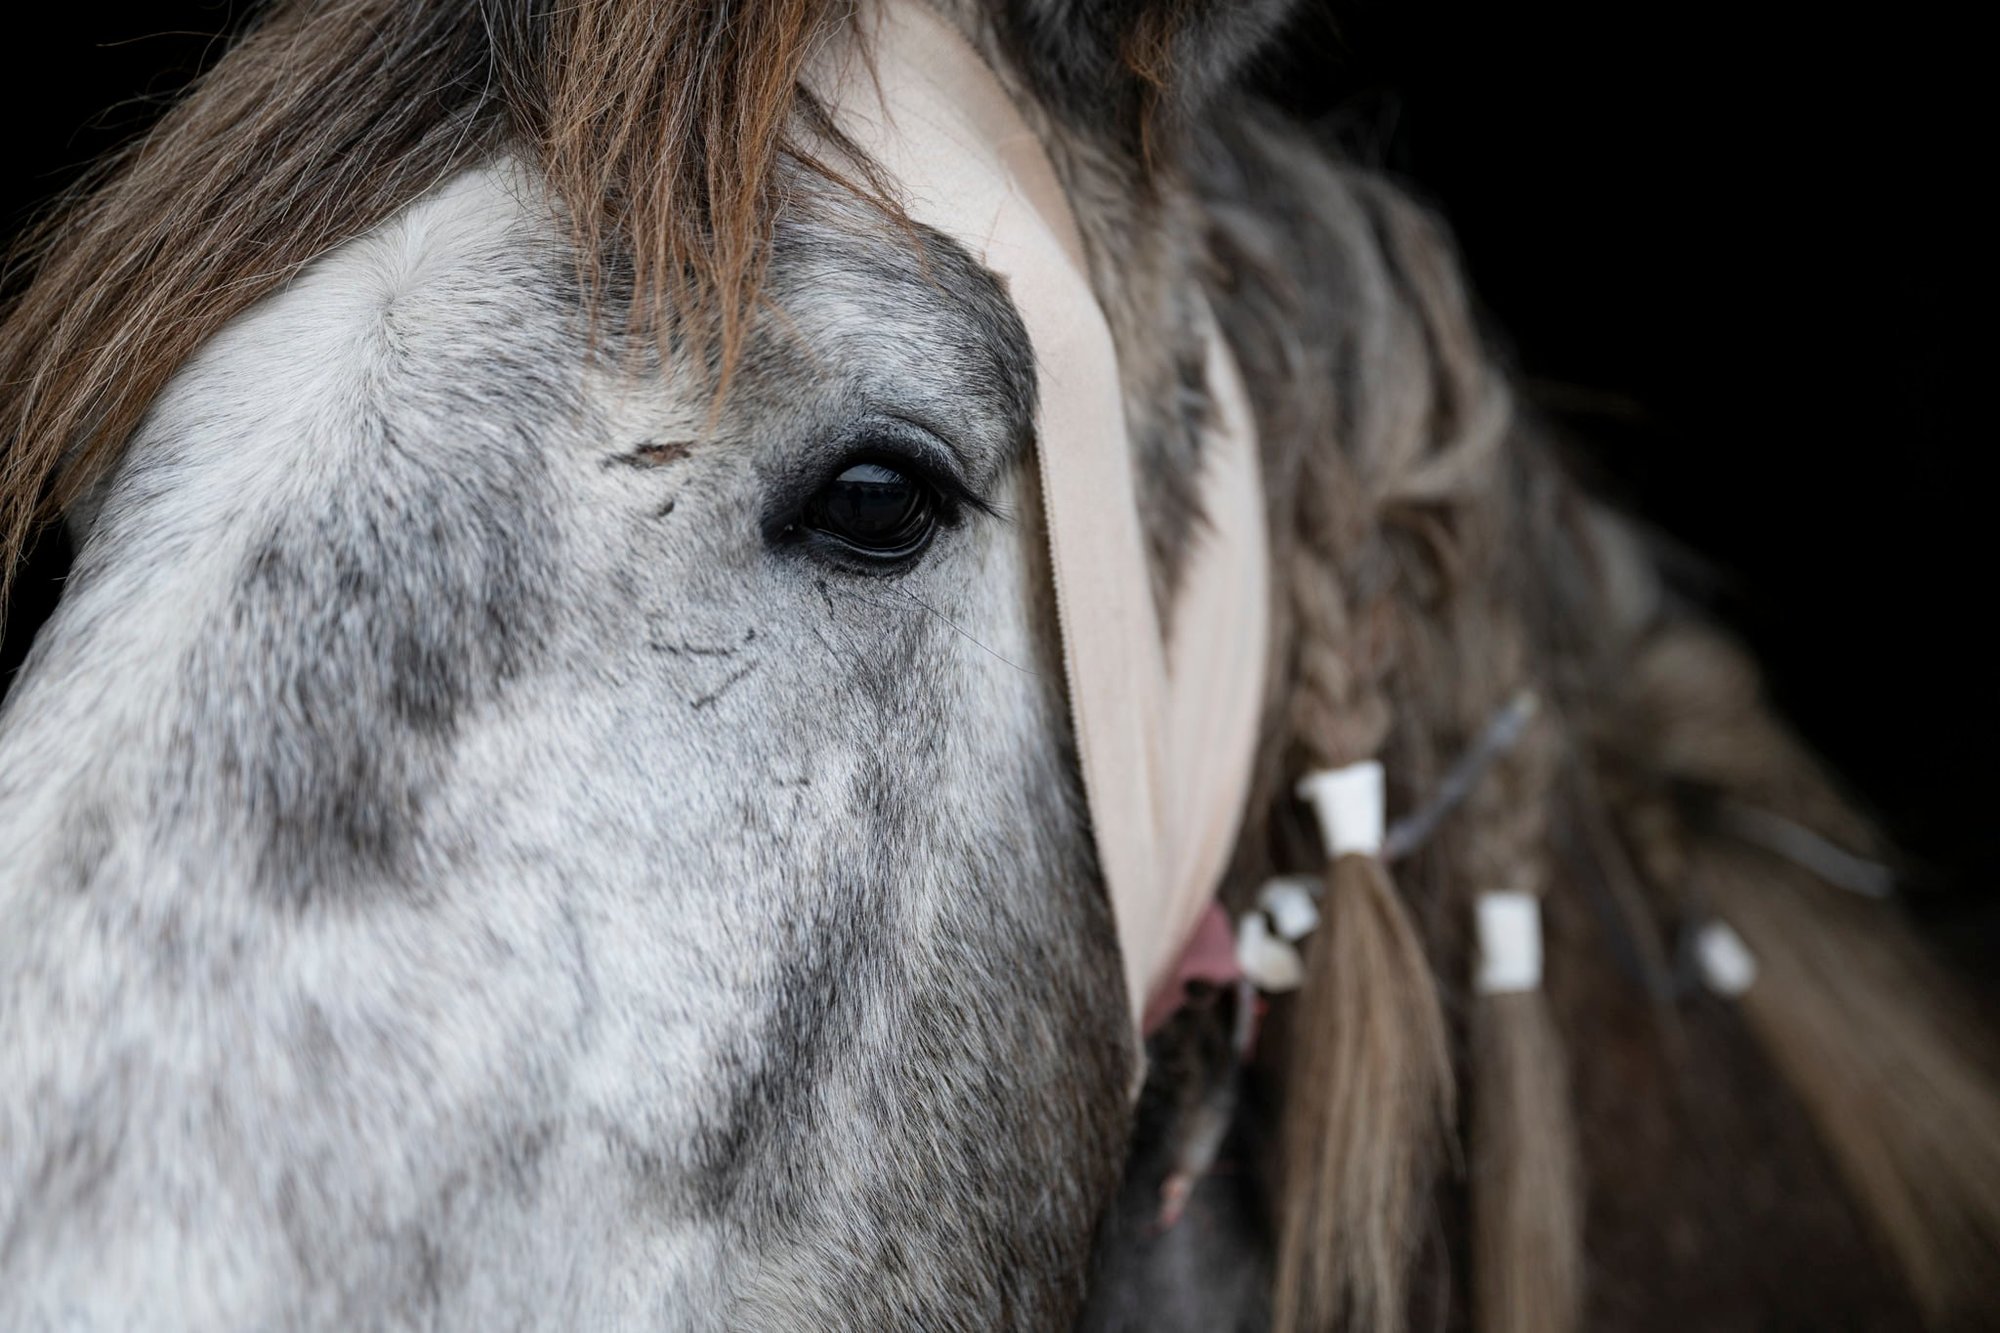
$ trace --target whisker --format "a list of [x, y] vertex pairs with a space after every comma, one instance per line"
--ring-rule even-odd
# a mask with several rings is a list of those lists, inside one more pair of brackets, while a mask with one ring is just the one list
[[[1033, 678], [1040, 679], [1040, 673], [1013, 661], [981, 641], [950, 618], [916, 595], [903, 588], [891, 588], [892, 591], [904, 597], [949, 627], [955, 632], [1000, 662]], [[866, 596], [850, 588], [842, 588], [843, 593], [852, 598], [872, 605], [883, 606], [882, 602]]]
[[856, 677], [866, 667], [859, 655], [850, 649], [845, 653], [834, 645], [817, 626], [808, 626], [812, 633], [842, 670], [836, 678], [850, 690], [857, 688]]

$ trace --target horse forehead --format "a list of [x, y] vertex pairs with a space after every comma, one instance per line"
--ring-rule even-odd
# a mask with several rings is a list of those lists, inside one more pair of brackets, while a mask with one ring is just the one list
[[201, 475], [224, 475], [248, 497], [264, 479], [281, 489], [289, 468], [320, 476], [378, 442], [384, 430], [410, 436], [413, 427], [449, 404], [482, 397], [517, 414], [576, 376], [546, 336], [557, 329], [563, 273], [550, 222], [537, 218], [524, 175], [509, 166], [495, 166], [463, 174], [314, 262], [295, 279], [224, 327], [178, 371], [152, 408], [133, 449], [135, 463], [174, 465], [178, 483], [199, 487]]
[[[293, 282], [224, 328], [183, 367], [155, 405], [138, 452], [166, 450], [184, 460], [223, 434], [245, 441], [246, 425], [281, 455], [292, 440], [300, 455], [285, 461], [312, 469], [340, 458], [339, 439], [371, 444], [385, 427], [410, 442], [447, 424], [454, 435], [499, 415], [518, 425], [618, 428], [608, 417], [704, 417], [706, 392], [669, 374], [634, 383], [610, 342], [593, 359], [584, 292], [554, 204], [536, 172], [505, 159], [461, 174], [315, 262]], [[771, 248], [770, 309], [754, 335], [764, 350], [738, 372], [733, 408], [753, 413], [765, 401], [793, 399], [799, 382], [868, 381], [876, 392], [962, 405], [1005, 423], [999, 433], [1011, 445], [1027, 432], [1035, 401], [1034, 355], [1003, 283], [953, 241], [927, 228], [901, 229], [844, 191], [802, 188], [792, 193]]]

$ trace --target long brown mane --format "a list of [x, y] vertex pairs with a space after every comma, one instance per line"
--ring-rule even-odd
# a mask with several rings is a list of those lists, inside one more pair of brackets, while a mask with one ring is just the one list
[[102, 164], [17, 246], [8, 271], [33, 275], [0, 317], [0, 611], [26, 542], [107, 473], [149, 404], [189, 354], [230, 320], [329, 249], [366, 231], [460, 168], [510, 143], [534, 157], [567, 211], [588, 292], [604, 292], [607, 264], [630, 269], [628, 328], [672, 335], [712, 362], [723, 384], [738, 358], [772, 223], [774, 167], [782, 153], [812, 161], [794, 140], [795, 116], [813, 111], [798, 95], [798, 75], [833, 8], [821, 0], [781, 0], [745, 6], [716, 0], [660, 5], [584, 0], [522, 8], [438, 0], [345, 0], [329, 4], [279, 4], [141, 140]]
[[[1433, 1167], [1463, 1163], [1474, 1325], [1507, 1333], [1571, 1329], [1623, 1301], [1619, 1324], [1649, 1328], [1660, 1276], [1627, 1293], [1594, 1257], [1588, 1213], [1683, 1236], [1713, 1260], [1781, 1242], [1715, 1216], [1717, 1197], [1752, 1207], [1735, 1170], [1782, 1170], [1809, 1195], [1826, 1190], [1808, 1122], [1934, 1323], [1975, 1322], [1995, 1289], [2000, 1213], [2000, 1111], [1985, 1041], [1890, 904], [1865, 900], [1741, 835], [1729, 812], [1746, 808], [1845, 847], [1880, 855], [1880, 840], [1813, 757], [1778, 724], [1742, 651], [1663, 597], [1645, 552], [1626, 527], [1570, 483], [1533, 420], [1505, 411], [1446, 242], [1431, 219], [1378, 180], [1327, 176], [1305, 249], [1328, 255], [1352, 309], [1330, 316], [1295, 305], [1298, 272], [1259, 259], [1271, 246], [1252, 226], [1223, 225], [1219, 242], [1241, 295], [1236, 332], [1247, 361], [1291, 382], [1286, 428], [1298, 434], [1279, 549], [1290, 662], [1270, 743], [1264, 856], [1244, 848], [1258, 874], [1310, 865], [1287, 788], [1303, 769], [1379, 755], [1417, 800], [1508, 698], [1525, 687], [1543, 701], [1542, 715], [1437, 840], [1390, 881], [1380, 865], [1347, 856], [1330, 867], [1328, 930], [1306, 951], [1307, 974], [1266, 1074], [1284, 1088], [1277, 1328], [1404, 1327], [1428, 1209]], [[1551, 957], [1545, 992], [1469, 996], [1473, 900], [1494, 888], [1544, 899]], [[1742, 1065], [1730, 1010], [1702, 989], [1680, 946], [1716, 920], [1740, 931], [1763, 970], [1734, 1004], [1791, 1090]], [[1633, 1169], [1643, 1150], [1605, 1135], [1618, 1122], [1727, 1162], [1707, 1195]], [[1308, 343], [1351, 347], [1351, 364], [1299, 382], [1293, 329], [1320, 318], [1335, 326]], [[1823, 1203], [1765, 1203], [1767, 1216], [1837, 1247], [1856, 1243]], [[1747, 1107], [1798, 1126], [1774, 1136], [1744, 1124]], [[1606, 975], [1604, 958], [1622, 947], [1637, 977]], [[1244, 154], [1274, 150], [1252, 132]]]

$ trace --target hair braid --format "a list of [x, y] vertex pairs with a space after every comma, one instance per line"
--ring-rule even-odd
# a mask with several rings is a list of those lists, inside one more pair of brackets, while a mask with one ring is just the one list
[[[1285, 570], [1294, 642], [1288, 732], [1295, 771], [1384, 755], [1397, 790], [1418, 798], [1508, 698], [1533, 679], [1506, 526], [1508, 394], [1480, 348], [1447, 247], [1422, 212], [1365, 177], [1352, 183], [1375, 266], [1360, 284], [1380, 300], [1361, 336], [1378, 372], [1343, 410], [1347, 434], [1301, 463]], [[1422, 1207], [1454, 1116], [1449, 1034], [1423, 937], [1380, 858], [1346, 856], [1331, 867], [1324, 924], [1295, 1010], [1283, 1155], [1288, 1193], [1281, 1217], [1278, 1328], [1402, 1327]], [[1500, 1331], [1573, 1327], [1580, 1293], [1575, 1152], [1560, 1045], [1541, 994], [1482, 998], [1472, 1012], [1476, 1285], [1481, 1326]], [[1548, 831], [1557, 760], [1552, 734], [1542, 728], [1482, 782], [1426, 862], [1424, 878], [1441, 888], [1433, 905], [1464, 921], [1482, 890], [1541, 891], [1550, 883]]]
[[[1328, 865], [1323, 926], [1306, 954], [1307, 975], [1298, 1000], [1282, 1151], [1288, 1191], [1281, 1214], [1276, 1327], [1281, 1330], [1316, 1329], [1338, 1321], [1376, 1330], [1401, 1327], [1409, 1262], [1419, 1232], [1417, 1216], [1450, 1121], [1453, 1088], [1443, 1015], [1417, 931], [1378, 856], [1349, 854]], [[1296, 674], [1290, 705], [1292, 734], [1302, 768], [1345, 765], [1377, 754], [1387, 734], [1390, 714], [1383, 679], [1389, 667], [1386, 605], [1367, 599], [1366, 582], [1348, 575], [1369, 553], [1350, 540], [1357, 528], [1338, 510], [1358, 492], [1350, 477], [1315, 475], [1301, 485], [1302, 522], [1287, 574], [1297, 635]], [[1322, 473], [1345, 470], [1339, 455], [1327, 455], [1307, 470]]]

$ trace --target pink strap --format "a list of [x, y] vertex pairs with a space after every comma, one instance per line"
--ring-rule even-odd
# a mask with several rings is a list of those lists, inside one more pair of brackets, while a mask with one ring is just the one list
[[1199, 919], [1195, 932], [1186, 944], [1175, 970], [1163, 985], [1154, 991], [1148, 1003], [1142, 1025], [1143, 1034], [1149, 1037], [1167, 1022], [1188, 1000], [1188, 985], [1197, 983], [1218, 987], [1233, 986], [1243, 976], [1238, 959], [1234, 935], [1227, 914], [1220, 904], [1212, 901]]

